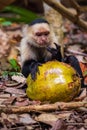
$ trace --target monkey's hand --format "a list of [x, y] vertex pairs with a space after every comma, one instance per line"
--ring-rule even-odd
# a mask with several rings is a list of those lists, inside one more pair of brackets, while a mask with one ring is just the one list
[[36, 61], [33, 61], [30, 66], [30, 73], [33, 80], [35, 80], [37, 77], [37, 73], [40, 74], [38, 67], [38, 66], [42, 65], [38, 62]]
[[75, 56], [71, 55], [70, 56], [66, 56], [63, 60], [63, 62], [68, 63], [70, 65], [76, 70], [77, 74], [79, 74], [79, 75], [81, 79], [81, 87], [86, 87], [86, 85], [84, 83], [84, 79], [82, 71], [78, 60]]
[[34, 60], [27, 60], [29, 61], [25, 61], [23, 66], [22, 69], [22, 74], [27, 78], [30, 73], [32, 78], [34, 80], [35, 80], [37, 76], [37, 73], [40, 73], [38, 67], [40, 65], [42, 65], [40, 63]]
[[57, 59], [55, 60], [61, 61], [62, 57], [61, 55], [60, 46], [55, 43], [54, 43], [56, 47], [57, 48], [53, 48], [47, 47], [47, 49], [52, 55], [52, 59]]

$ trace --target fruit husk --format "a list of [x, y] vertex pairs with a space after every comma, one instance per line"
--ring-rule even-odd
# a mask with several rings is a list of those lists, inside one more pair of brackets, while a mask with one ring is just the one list
[[46, 101], [52, 102], [63, 101], [67, 102], [73, 100], [73, 98], [77, 96], [79, 94], [81, 86], [81, 82], [80, 78], [77, 74], [75, 70], [69, 65], [61, 62], [55, 61], [50, 61], [45, 63], [41, 66], [39, 66], [39, 68], [40, 74], [37, 73], [37, 78], [34, 82], [34, 80], [32, 80], [31, 75], [28, 76], [27, 81], [27, 86], [28, 86], [26, 90], [27, 95], [30, 99], [35, 100]]

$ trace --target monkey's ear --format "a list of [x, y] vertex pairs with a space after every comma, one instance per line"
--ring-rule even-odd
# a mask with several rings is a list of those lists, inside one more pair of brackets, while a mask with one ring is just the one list
[[29, 25], [27, 24], [25, 24], [22, 28], [22, 36], [25, 37], [28, 32]]

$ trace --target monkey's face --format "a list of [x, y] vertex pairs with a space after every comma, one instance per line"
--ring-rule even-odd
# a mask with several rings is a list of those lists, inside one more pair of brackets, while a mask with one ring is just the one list
[[31, 29], [32, 33], [31, 37], [32, 41], [32, 44], [35, 46], [40, 47], [44, 47], [48, 46], [51, 42], [50, 28], [48, 24], [46, 23], [39, 23], [34, 25], [33, 25]]

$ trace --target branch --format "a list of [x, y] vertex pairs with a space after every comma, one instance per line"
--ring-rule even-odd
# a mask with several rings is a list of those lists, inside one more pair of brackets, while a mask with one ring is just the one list
[[87, 11], [87, 6], [82, 6], [78, 4], [76, 0], [70, 0], [70, 2], [73, 8], [75, 8], [78, 14], [79, 12], [79, 15], [82, 11], [83, 12]]
[[76, 1], [77, 0], [70, 0], [70, 2], [73, 8], [76, 9], [77, 13], [78, 16], [81, 12], [80, 9], [80, 7]]
[[76, 24], [80, 27], [86, 31], [87, 31], [87, 23], [83, 20], [81, 18], [77, 17], [77, 14], [75, 14], [69, 11], [69, 9], [68, 9], [59, 2], [56, 2], [56, 0], [42, 0], [45, 2], [50, 6], [60, 13], [62, 15], [71, 21], [75, 24]]
[[2, 112], [10, 114], [11, 113], [23, 113], [33, 111], [49, 111], [62, 110], [66, 110], [77, 109], [81, 107], [83, 107], [87, 108], [87, 102], [67, 102], [69, 103], [61, 102], [57, 102], [53, 104], [36, 105], [32, 105], [20, 107], [14, 107], [0, 106], [0, 114]]

